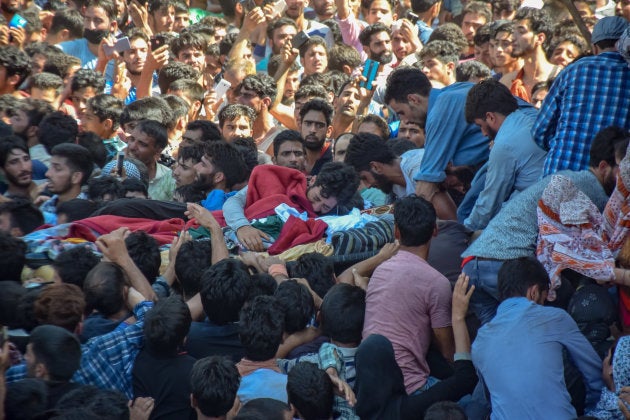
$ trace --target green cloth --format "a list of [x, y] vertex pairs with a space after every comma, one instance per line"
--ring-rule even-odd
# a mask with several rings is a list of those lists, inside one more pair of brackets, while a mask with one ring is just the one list
[[264, 219], [258, 220], [252, 223], [251, 226], [265, 233], [275, 239], [277, 239], [284, 224], [284, 223], [280, 217], [276, 215], [271, 215]]

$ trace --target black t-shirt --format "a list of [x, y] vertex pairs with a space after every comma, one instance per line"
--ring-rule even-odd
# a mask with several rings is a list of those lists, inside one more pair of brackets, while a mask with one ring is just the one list
[[236, 363], [244, 357], [244, 350], [240, 341], [238, 330], [238, 323], [232, 323], [224, 325], [216, 325], [204, 320], [204, 322], [193, 322], [188, 335], [185, 346], [189, 355], [198, 359], [209, 356], [228, 356]]

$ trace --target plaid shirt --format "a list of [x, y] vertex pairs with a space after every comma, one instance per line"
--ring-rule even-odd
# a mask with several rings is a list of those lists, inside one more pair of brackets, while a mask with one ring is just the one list
[[532, 135], [538, 145], [549, 152], [544, 165], [543, 176], [567, 169], [578, 171], [588, 168], [591, 142], [595, 136], [601, 129], [611, 126], [630, 128], [630, 69], [621, 55], [615, 52], [606, 52], [595, 56], [583, 58], [564, 69], [555, 80], [542, 106], [532, 129]]
[[[137, 322], [123, 329], [117, 329], [110, 333], [101, 336], [95, 337], [82, 346], [82, 353], [81, 366], [72, 378], [72, 382], [92, 385], [105, 389], [115, 389], [125, 394], [128, 399], [133, 399], [133, 392], [131, 379], [134, 361], [142, 346], [144, 337], [143, 332], [144, 315], [154, 306], [152, 302], [146, 301], [139, 304], [133, 309]], [[7, 384], [26, 378], [27, 369], [25, 362], [23, 364], [11, 367], [6, 374]]]

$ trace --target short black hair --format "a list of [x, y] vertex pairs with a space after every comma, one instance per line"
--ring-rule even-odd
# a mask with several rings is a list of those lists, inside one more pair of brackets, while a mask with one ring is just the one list
[[267, 97], [271, 100], [272, 104], [274, 102], [277, 94], [277, 85], [274, 79], [270, 76], [264, 73], [256, 73], [258, 74], [249, 75], [244, 78], [239, 89], [246, 89], [254, 91], [261, 99]]
[[297, 26], [294, 20], [286, 17], [281, 17], [269, 23], [266, 30], [268, 39], [273, 39], [273, 32], [277, 29], [286, 26], [291, 26], [298, 30]]
[[213, 265], [211, 260], [212, 248], [211, 241], [189, 241], [181, 245], [180, 252], [178, 252], [175, 261], [175, 274], [182, 288], [184, 297], [191, 298], [200, 291], [201, 278], [204, 272]]
[[54, 325], [42, 325], [35, 328], [30, 335], [30, 343], [34, 354], [37, 361], [43, 363], [46, 367], [50, 380], [66, 382], [70, 381], [76, 370], [80, 367], [81, 357], [81, 346], [76, 336], [65, 329]]
[[299, 362], [289, 371], [287, 381], [287, 391], [289, 404], [293, 405], [299, 414], [301, 419], [308, 420], [314, 420], [327, 419], [331, 417], [333, 409], [334, 394], [332, 381], [326, 372], [320, 369], [315, 364], [307, 362]]
[[301, 255], [297, 260], [295, 264], [290, 268], [291, 277], [300, 278], [305, 278], [308, 282], [311, 288], [318, 296], [323, 297], [335, 283], [334, 272], [334, 264], [329, 258], [318, 252], [312, 252]]
[[48, 103], [42, 100], [34, 99], [30, 98], [26, 98], [20, 101], [16, 109], [18, 109], [25, 113], [28, 120], [28, 127], [34, 126], [38, 126], [45, 117], [54, 111], [54, 108]]
[[424, 13], [428, 11], [433, 5], [441, 1], [442, 0], [411, 0], [411, 8], [414, 13]]
[[107, 413], [107, 420], [128, 420], [130, 413], [127, 398], [120, 391], [111, 389], [101, 389], [91, 386], [82, 386], [65, 394], [58, 402], [56, 408], [60, 410], [64, 413], [67, 411], [72, 412], [76, 411], [78, 413], [74, 419], [83, 418], [92, 418], [101, 417], [103, 413]]
[[204, 416], [213, 417], [218, 417], [226, 415], [233, 407], [237, 392], [240, 385], [240, 375], [234, 363], [227, 357], [214, 356], [201, 359], [194, 364], [190, 374], [190, 383], [191, 393], [199, 410]]
[[545, 268], [539, 260], [535, 257], [522, 257], [517, 259], [506, 260], [501, 266], [497, 275], [498, 281], [498, 289], [500, 302], [512, 297], [525, 297], [529, 288], [537, 284], [541, 293], [549, 289], [549, 276]]
[[250, 107], [245, 105], [239, 104], [230, 104], [221, 109], [218, 116], [219, 122], [219, 127], [222, 129], [226, 121], [232, 121], [237, 118], [244, 117], [248, 119], [251, 127], [256, 119], [256, 112]]
[[91, 216], [98, 208], [98, 204], [91, 201], [79, 198], [75, 198], [62, 203], [57, 206], [57, 215], [65, 214], [68, 223], [86, 218]]
[[528, 20], [528, 26], [534, 34], [543, 33], [545, 36], [545, 41], [543, 45], [543, 50], [547, 47], [552, 38], [553, 30], [553, 21], [547, 10], [530, 7], [520, 7], [517, 11], [513, 21]]
[[329, 162], [323, 165], [312, 187], [322, 186], [320, 194], [324, 198], [335, 197], [337, 200], [337, 204], [342, 206], [352, 199], [358, 188], [359, 184], [359, 178], [356, 172], [351, 166], [341, 162]]
[[428, 59], [437, 59], [443, 64], [453, 63], [456, 65], [459, 61], [460, 52], [461, 50], [458, 45], [449, 41], [439, 40], [435, 40], [426, 44], [422, 50], [417, 53], [418, 58], [421, 62]]
[[464, 410], [456, 402], [450, 401], [441, 401], [435, 403], [429, 407], [425, 413], [424, 418], [426, 420], [467, 420], [468, 418]]
[[42, 72], [31, 76], [30, 81], [30, 89], [36, 88], [44, 90], [54, 89], [57, 95], [61, 92], [61, 88], [63, 87], [63, 79], [59, 76], [55, 74], [47, 72]]
[[394, 206], [394, 218], [395, 224], [400, 234], [400, 245], [413, 247], [423, 245], [429, 242], [432, 236], [436, 226], [436, 213], [433, 205], [422, 197], [412, 195], [397, 200]]
[[242, 406], [234, 420], [258, 420], [262, 419], [269, 420], [284, 420], [286, 413], [291, 411], [290, 407], [284, 402], [270, 398], [257, 398], [252, 400], [251, 400]]
[[473, 123], [475, 119], [485, 119], [486, 113], [491, 112], [498, 113], [505, 116], [509, 115], [518, 109], [518, 104], [516, 99], [505, 85], [493, 78], [482, 81], [472, 87], [469, 91], [467, 95], [465, 107], [465, 116], [466, 120], [469, 124]]
[[249, 294], [248, 301], [252, 300], [258, 296], [273, 296], [277, 289], [278, 285], [274, 277], [267, 273], [255, 273], [251, 275], [252, 283]]
[[277, 156], [280, 148], [285, 142], [299, 142], [304, 149], [304, 140], [299, 132], [294, 130], [283, 130], [274, 137], [273, 144], [273, 150], [274, 156]]
[[[45, 148], [50, 155], [54, 154], [53, 150], [59, 145], [75, 142], [79, 131], [77, 122], [74, 118], [59, 111], [55, 111], [45, 116], [38, 126], [38, 140]], [[90, 174], [93, 163], [90, 156], [89, 160], [90, 166]], [[87, 177], [84, 177], [84, 183], [87, 182]], [[67, 148], [63, 150], [71, 150]], [[82, 147], [77, 145], [74, 146]]]
[[121, 182], [115, 177], [107, 175], [104, 175], [99, 177], [93, 178], [88, 181], [88, 199], [96, 202], [100, 202], [104, 201], [106, 195], [111, 195], [111, 200], [113, 200], [124, 197], [124, 189]]
[[484, 17], [487, 23], [492, 21], [492, 16], [491, 7], [488, 3], [481, 1], [473, 1], [466, 4], [462, 12], [462, 18], [466, 14], [471, 13], [480, 15]]
[[22, 84], [31, 71], [31, 61], [29, 56], [23, 51], [12, 45], [0, 46], [0, 65], [6, 69], [6, 78], [18, 75], [19, 79], [16, 88], [17, 88]]
[[94, 167], [91, 154], [85, 147], [71, 143], [63, 143], [55, 146], [51, 152], [51, 156], [59, 156], [65, 158], [67, 164], [73, 172], [78, 172], [82, 173], [81, 185], [86, 185]]
[[428, 42], [431, 42], [435, 40], [442, 40], [452, 42], [460, 47], [460, 51], [468, 48], [468, 42], [460, 26], [454, 23], [450, 22], [439, 26], [432, 32], [429, 38]]
[[235, 146], [224, 141], [205, 143], [204, 154], [209, 158], [216, 169], [224, 174], [226, 188], [230, 189], [235, 185], [245, 181], [249, 176], [250, 172], [246, 165], [242, 155]]
[[307, 288], [295, 280], [287, 280], [278, 285], [274, 295], [283, 311], [284, 315], [284, 325], [286, 333], [291, 334], [304, 330], [312, 319], [315, 310], [314, 301], [312, 296]]
[[102, 169], [108, 162], [108, 153], [104, 143], [100, 136], [93, 132], [85, 131], [80, 133], [77, 137], [77, 144], [82, 146], [89, 150], [95, 165]]
[[491, 69], [483, 63], [475, 60], [470, 60], [461, 63], [456, 66], [455, 71], [456, 82], [463, 82], [472, 81], [472, 79], [482, 80], [490, 78], [492, 75]]
[[174, 295], [167, 298], [159, 300], [153, 309], [147, 313], [143, 329], [147, 350], [151, 353], [163, 357], [176, 357], [179, 348], [188, 334], [192, 321], [191, 313], [187, 305], [179, 296]]
[[123, 126], [131, 122], [138, 122], [142, 120], [149, 120], [156, 121], [164, 125], [167, 130], [174, 128], [175, 122], [168, 104], [165, 100], [160, 97], [145, 97], [130, 103], [125, 106], [120, 117], [120, 124]]
[[[269, 59], [267, 67], [267, 73], [270, 75], [275, 76], [282, 63], [283, 65], [283, 57], [279, 54], [277, 55], [272, 55]], [[298, 72], [301, 68], [299, 64], [295, 61], [290, 67], [287, 73], [294, 73]]]
[[125, 240], [128, 251], [131, 258], [148, 281], [152, 284], [159, 275], [159, 271], [161, 263], [161, 257], [158, 242], [154, 237], [141, 230], [130, 233]]
[[198, 203], [204, 200], [207, 196], [207, 192], [197, 183], [193, 182], [194, 183], [178, 186], [173, 192], [173, 200], [184, 203]]
[[165, 125], [157, 121], [148, 119], [146, 120], [139, 121], [136, 127], [138, 130], [150, 137], [154, 140], [156, 148], [163, 150], [168, 144], [168, 133]]
[[327, 57], [328, 55], [328, 47], [326, 41], [320, 36], [315, 35], [307, 39], [299, 48], [299, 53], [300, 57], [304, 58], [308, 50], [314, 46], [323, 46]]
[[83, 284], [83, 289], [85, 296], [87, 313], [97, 311], [106, 318], [116, 314], [125, 307], [125, 302], [124, 289], [128, 286], [128, 282], [125, 277], [123, 270], [116, 264], [109, 262], [99, 262], [93, 269], [89, 271]]
[[595, 136], [591, 144], [590, 151], [590, 167], [596, 168], [601, 161], [605, 161], [612, 166], [616, 166], [616, 157], [621, 157], [625, 156], [625, 152], [630, 138], [630, 132], [624, 128], [612, 126], [600, 130]]
[[122, 100], [110, 94], [100, 94], [90, 98], [87, 102], [87, 108], [91, 110], [92, 112], [101, 122], [110, 118], [113, 124], [112, 127], [114, 130], [118, 128], [124, 105]]
[[75, 92], [81, 89], [85, 88], [90, 87], [99, 93], [102, 93], [105, 87], [106, 82], [104, 77], [99, 73], [95, 71], [90, 69], [83, 68], [78, 70], [77, 70], [72, 79], [71, 86], [71, 92]]
[[358, 286], [354, 286], [346, 283], [338, 283], [332, 287], [324, 297], [320, 308], [321, 324], [324, 334], [332, 340], [346, 344], [356, 343], [360, 343], [362, 336], [366, 304], [366, 292]]
[[85, 8], [94, 7], [99, 7], [103, 9], [110, 20], [111, 21], [115, 21], [117, 16], [117, 8], [113, 0], [86, 0], [85, 4]]
[[179, 79], [171, 83], [168, 90], [172, 92], [182, 92], [184, 96], [193, 102], [198, 100], [201, 104], [204, 99], [204, 91], [202, 86], [194, 80], [186, 79]]
[[201, 120], [197, 120], [189, 123], [186, 128], [188, 130], [198, 130], [202, 131], [202, 137], [201, 141], [206, 142], [222, 140], [223, 139], [220, 131], [216, 124], [209, 121]]
[[391, 164], [397, 158], [388, 145], [381, 137], [370, 133], [358, 133], [350, 141], [347, 148], [344, 162], [353, 167], [356, 172], [369, 171], [371, 162], [378, 162], [386, 164]]
[[20, 313], [18, 309], [21, 301], [26, 294], [28, 289], [22, 287], [21, 283], [16, 281], [0, 281], [0, 324], [6, 326], [10, 329], [23, 328], [23, 327], [20, 321]]
[[369, 25], [362, 30], [359, 35], [359, 40], [362, 46], [369, 46], [372, 36], [379, 33], [384, 32], [391, 36], [391, 29], [382, 23], [378, 22], [371, 25]]
[[202, 145], [196, 144], [191, 146], [185, 145], [187, 146], [180, 146], [178, 149], [177, 160], [184, 162], [188, 160], [192, 160], [196, 163], [200, 162], [204, 152]]
[[100, 258], [95, 255], [89, 248], [82, 246], [79, 246], [60, 252], [52, 264], [58, 275], [64, 283], [74, 284], [83, 289], [83, 283], [88, 273], [100, 262]]
[[192, 48], [201, 51], [205, 54], [205, 51], [207, 47], [207, 43], [205, 38], [199, 33], [183, 32], [181, 35], [170, 42], [170, 48], [176, 58], [183, 49]]
[[395, 70], [388, 76], [384, 100], [386, 104], [394, 100], [399, 103], [408, 103], [408, 94], [417, 94], [424, 97], [428, 97], [431, 89], [431, 83], [425, 74], [419, 69], [411, 67], [400, 67]]
[[17, 149], [29, 155], [30, 156], [29, 149], [26, 144], [22, 138], [16, 135], [11, 135], [0, 138], [0, 167], [3, 168], [5, 167], [9, 156], [13, 150]]
[[173, 118], [177, 120], [188, 116], [190, 106], [187, 101], [183, 98], [179, 96], [172, 94], [164, 94], [160, 97], [166, 101], [170, 108], [173, 114]]
[[337, 70], [342, 72], [344, 65], [348, 66], [352, 69], [359, 67], [362, 63], [360, 53], [356, 49], [349, 45], [343, 44], [336, 44], [330, 51], [328, 55], [328, 70], [331, 71]]
[[171, 84], [178, 80], [182, 80], [182, 79], [195, 81], [199, 78], [199, 74], [197, 70], [190, 65], [176, 61], [171, 61], [163, 66], [158, 73], [158, 85], [162, 93], [166, 93], [170, 87]]
[[251, 277], [245, 265], [241, 262], [237, 260], [225, 259], [213, 265], [202, 274], [201, 281], [200, 295], [204, 311], [209, 320], [213, 323], [221, 325], [238, 321], [240, 312], [247, 299], [251, 285]]
[[323, 113], [325, 120], [327, 125], [331, 125], [334, 112], [334, 110], [330, 104], [326, 100], [318, 98], [313, 98], [304, 104], [300, 110], [300, 120], [303, 120], [304, 116], [310, 111], [315, 111]]
[[68, 29], [71, 38], [80, 38], [83, 36], [84, 24], [83, 18], [78, 10], [67, 8], [55, 12], [50, 26], [49, 33], [55, 34], [64, 29]]
[[32, 378], [27, 378], [6, 385], [5, 414], [7, 419], [32, 419], [37, 418], [46, 410], [48, 395], [48, 388], [43, 380]]
[[130, 192], [138, 192], [142, 194], [146, 197], [148, 197], [148, 188], [147, 184], [143, 181], [139, 179], [133, 178], [127, 178], [121, 182], [125, 191], [125, 196]]
[[284, 328], [284, 315], [277, 300], [273, 297], [267, 296], [258, 296], [241, 310], [239, 325], [239, 336], [244, 349], [245, 357], [252, 361], [266, 361], [274, 358], [282, 341]]

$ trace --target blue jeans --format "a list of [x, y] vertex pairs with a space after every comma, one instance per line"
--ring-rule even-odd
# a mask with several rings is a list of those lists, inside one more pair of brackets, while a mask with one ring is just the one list
[[482, 325], [488, 322], [495, 316], [499, 301], [497, 282], [497, 278], [498, 272], [504, 261], [496, 260], [482, 260], [475, 258], [463, 267], [463, 272], [470, 278], [469, 285], [475, 285], [475, 290], [471, 297], [470, 306]]

